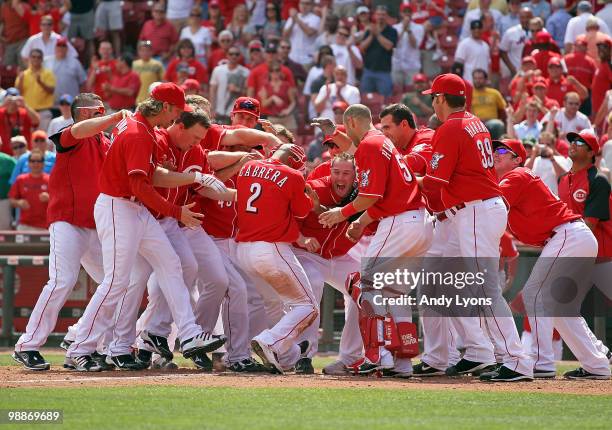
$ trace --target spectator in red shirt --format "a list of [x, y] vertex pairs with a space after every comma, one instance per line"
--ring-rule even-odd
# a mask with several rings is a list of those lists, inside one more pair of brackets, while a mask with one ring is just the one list
[[263, 49], [263, 45], [260, 40], [256, 39], [249, 42], [248, 46], [249, 60], [247, 66], [250, 70], [265, 62]]
[[[266, 83], [268, 79], [271, 66], [279, 62], [278, 49], [278, 45], [273, 42], [269, 42], [266, 46], [266, 60], [267, 61], [252, 69], [247, 81], [247, 95], [250, 97], [254, 97], [263, 87]], [[287, 82], [290, 88], [294, 89], [296, 86], [291, 70], [284, 65], [280, 65], [281, 74], [283, 75], [283, 80]]]
[[202, 25], [209, 28], [213, 30], [215, 36], [220, 34], [224, 30], [225, 26], [225, 22], [224, 18], [221, 13], [219, 8], [220, 4], [218, 0], [210, 0], [208, 6], [208, 20], [202, 21]]
[[16, 88], [11, 87], [7, 89], [3, 103], [0, 109], [0, 137], [2, 142], [1, 151], [10, 155], [13, 154], [10, 142], [12, 137], [20, 135], [25, 137], [29, 146], [30, 142], [32, 128], [38, 125], [39, 121], [39, 116], [37, 112], [26, 105], [24, 99]]
[[49, 198], [48, 189], [49, 175], [43, 172], [44, 160], [44, 156], [42, 152], [38, 150], [34, 150], [29, 154], [28, 161], [30, 172], [19, 175], [9, 191], [9, 199], [12, 206], [20, 209], [19, 221], [16, 230], [44, 231], [48, 229], [47, 218], [47, 209]]
[[542, 73], [542, 77], [548, 78], [548, 69], [547, 67], [551, 58], [561, 58], [560, 54], [553, 49], [557, 46], [549, 33], [544, 31], [541, 31], [535, 34], [535, 49], [531, 54], [535, 61], [537, 67]]
[[[195, 47], [190, 39], [183, 39], [178, 44], [176, 48], [177, 56], [171, 60], [166, 71], [164, 78], [167, 81], [182, 84], [185, 79], [194, 79], [200, 82], [201, 87], [204, 88], [208, 79], [208, 74], [205, 66], [200, 63], [195, 57]], [[187, 76], [179, 82], [177, 70], [180, 66], [187, 71]]]
[[104, 94], [103, 85], [109, 81], [115, 71], [116, 61], [113, 57], [113, 49], [111, 43], [107, 41], [104, 41], [99, 44], [98, 50], [99, 58], [95, 57], [92, 59], [86, 85], [90, 92], [100, 95]]
[[173, 46], [178, 42], [178, 34], [175, 28], [166, 18], [166, 11], [163, 3], [157, 3], [153, 6], [152, 13], [152, 19], [145, 22], [140, 33], [139, 40], [150, 40], [153, 48], [153, 55], [159, 58], [162, 62], [166, 63], [171, 55]]
[[595, 72], [591, 86], [592, 94], [592, 112], [598, 112], [608, 90], [612, 88], [612, 69], [610, 65], [612, 44], [612, 39], [609, 38], [597, 44], [597, 46], [600, 63]]
[[53, 18], [53, 31], [57, 33], [61, 33], [60, 23], [64, 14], [68, 11], [67, 2], [64, 2], [61, 8], [56, 6], [51, 0], [39, 0], [37, 4], [33, 4], [31, 9], [26, 9], [23, 15], [23, 19], [27, 21], [29, 25], [29, 31], [30, 35], [34, 35], [40, 32], [40, 21], [43, 16], [48, 15]]
[[[19, 66], [21, 59], [20, 53], [22, 48], [29, 36], [29, 29], [28, 22], [22, 18], [25, 12], [30, 10], [30, 6], [27, 3], [20, 0], [5, 0], [0, 7], [0, 17], [3, 24], [2, 29], [2, 36], [5, 47], [2, 63], [6, 66]], [[6, 145], [5, 141], [3, 138], [3, 145]]]
[[549, 60], [547, 71], [548, 69], [549, 78], [547, 81], [548, 87], [546, 95], [559, 103], [559, 105], [563, 105], [565, 94], [569, 92], [575, 92], [579, 94], [581, 100], [585, 100], [588, 96], [588, 90], [574, 77], [569, 74], [566, 78], [563, 74], [563, 69], [560, 57], [554, 57]]
[[544, 78], [541, 77], [534, 80], [532, 87], [533, 94], [530, 98], [527, 93], [523, 92], [524, 96], [522, 97], [517, 110], [514, 116], [514, 120], [522, 120], [525, 116], [526, 112], [525, 110], [529, 102], [534, 102], [539, 110], [538, 115], [538, 120], [541, 120], [551, 108], [555, 107], [559, 108], [560, 106], [557, 101], [546, 96], [548, 89], [548, 81]]
[[290, 84], [285, 78], [281, 69], [281, 65], [279, 61], [274, 61], [269, 67], [269, 75], [267, 81], [257, 93], [257, 97], [261, 103], [261, 113], [267, 115], [269, 120], [274, 124], [280, 124], [287, 128], [290, 132], [295, 132], [297, 125], [293, 112], [296, 104], [296, 98], [295, 87]]
[[580, 83], [586, 87], [590, 87], [597, 65], [591, 57], [587, 55], [587, 41], [585, 35], [579, 35], [576, 39], [573, 52], [565, 55], [564, 58], [568, 74], [574, 76]]
[[103, 85], [104, 95], [104, 99], [112, 110], [117, 111], [123, 109], [128, 109], [132, 110], [136, 104], [136, 97], [140, 89], [141, 84], [139, 75], [132, 70], [133, 56], [128, 53], [124, 53], [116, 63], [116, 69], [110, 81]]

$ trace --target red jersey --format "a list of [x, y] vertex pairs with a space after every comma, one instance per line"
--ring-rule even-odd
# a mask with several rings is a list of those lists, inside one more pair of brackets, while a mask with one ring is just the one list
[[565, 203], [558, 199], [542, 181], [539, 177], [530, 170], [524, 167], [517, 167], [503, 176], [499, 183], [503, 195], [509, 207], [508, 222], [508, 227], [515, 237], [522, 242], [536, 246], [543, 246], [553, 233], [553, 229], [565, 223], [581, 218], [580, 215], [574, 214]]
[[181, 64], [186, 64], [188, 67], [188, 79], [194, 79], [201, 83], [208, 81], [208, 73], [206, 67], [197, 60], [194, 57], [187, 61], [184, 61], [179, 58], [174, 58], [168, 65], [164, 78], [166, 81], [173, 82], [179, 84], [178, 79], [177, 67]]
[[541, 76], [545, 78], [549, 78], [548, 69], [548, 64], [551, 58], [557, 58], [561, 59], [563, 57], [559, 53], [548, 50], [536, 50], [531, 54], [534, 59], [536, 63], [536, 67], [541, 71]]
[[597, 65], [591, 57], [581, 52], [575, 52], [568, 54], [566, 54], [564, 58], [568, 73], [573, 76], [583, 85], [588, 88], [591, 86], [592, 81]]
[[308, 176], [307, 180], [312, 180], [322, 178], [326, 176], [330, 176], [331, 172], [331, 159], [320, 164], [313, 169]]
[[124, 74], [114, 73], [110, 81], [111, 86], [123, 89], [130, 89], [133, 91], [133, 95], [129, 96], [116, 93], [108, 94], [107, 92], [106, 100], [107, 104], [114, 110], [129, 109], [133, 108], [136, 104], [136, 97], [140, 89], [141, 84], [140, 77], [137, 73], [130, 70]]
[[248, 128], [241, 125], [222, 125], [212, 124], [209, 128], [204, 138], [200, 143], [203, 149], [206, 149], [211, 151], [220, 149], [221, 142], [227, 130], [242, 128]]
[[423, 207], [421, 193], [410, 169], [391, 141], [378, 130], [369, 130], [360, 142], [354, 155], [357, 168], [357, 178], [359, 190], [359, 195], [370, 197], [378, 197], [376, 203], [367, 210], [368, 214], [376, 220]]
[[[181, 151], [169, 138], [169, 145], [170, 149], [177, 161], [177, 171], [185, 173], [196, 172], [200, 172], [206, 174], [212, 173], [208, 161], [208, 150], [204, 150], [200, 145], [196, 145], [190, 148], [186, 151]], [[170, 189], [170, 196], [169, 200], [180, 206], [182, 206], [192, 202], [196, 202], [196, 207], [191, 211], [198, 212], [199, 203], [193, 194], [203, 187], [198, 184], [190, 184], [176, 188]]]
[[546, 96], [558, 102], [560, 106], [563, 105], [563, 101], [564, 97], [567, 92], [575, 92], [576, 90], [574, 86], [568, 82], [565, 76], [562, 76], [559, 81], [553, 81], [551, 78], [547, 79], [548, 87], [547, 91]]
[[113, 130], [111, 145], [102, 167], [99, 184], [101, 193], [116, 197], [131, 197], [132, 193], [130, 188], [129, 175], [136, 174], [143, 174], [151, 180], [157, 163], [155, 149], [158, 145], [154, 129], [140, 112], [125, 118], [118, 123]]
[[50, 224], [54, 222], [63, 221], [82, 228], [95, 228], [95, 223], [93, 215], [94, 205], [99, 193], [98, 180], [106, 154], [110, 146], [110, 141], [103, 133], [83, 139], [76, 139], [71, 132], [72, 125], [55, 135], [51, 136], [51, 140], [56, 144], [56, 161], [53, 169], [50, 174], [49, 185], [50, 199], [47, 212], [47, 219]]
[[103, 84], [111, 81], [112, 77], [116, 72], [116, 60], [113, 59], [109, 60], [98, 60], [94, 67], [90, 68], [89, 75], [95, 74], [92, 92], [99, 95], [103, 95], [104, 91], [102, 86]]
[[483, 200], [502, 195], [498, 186], [494, 168], [493, 153], [490, 134], [481, 120], [468, 112], [460, 111], [451, 114], [447, 119], [435, 132], [432, 145], [433, 152], [423, 184], [426, 193], [431, 192], [441, 186], [441, 198], [445, 209], [459, 204], [475, 200]]
[[558, 191], [560, 199], [565, 202], [573, 212], [587, 218], [598, 220], [594, 233], [598, 243], [598, 257], [612, 257], [612, 222], [609, 217], [612, 210], [612, 201], [609, 181], [603, 176], [598, 174], [597, 168], [592, 165], [588, 168], [575, 173], [569, 172], [560, 178]]
[[313, 204], [309, 197], [304, 194], [305, 180], [300, 172], [289, 167], [274, 159], [254, 160], [246, 163], [239, 172], [237, 180], [237, 194], [238, 233], [236, 238], [237, 242], [248, 242], [263, 241], [272, 243], [283, 242], [293, 243], [299, 238], [299, 227], [295, 218], [304, 218], [311, 211]]
[[10, 141], [12, 136], [17, 135], [23, 135], [28, 143], [28, 148], [31, 148], [31, 138], [32, 124], [26, 109], [19, 107], [16, 111], [11, 114], [8, 113], [6, 107], [0, 107], [0, 136], [2, 143], [0, 151], [10, 155], [13, 155], [12, 147]]
[[[237, 230], [237, 218], [236, 203], [229, 201], [217, 201], [199, 196], [198, 200], [201, 207], [201, 211], [204, 215], [202, 226], [208, 234], [216, 238], [232, 238], [236, 236]], [[223, 183], [229, 188], [236, 188], [237, 175], [235, 175]]]
[[14, 199], [25, 199], [30, 205], [29, 209], [20, 209], [19, 224], [23, 224], [34, 227], [43, 228], [48, 228], [47, 217], [47, 210], [48, 202], [41, 202], [39, 195], [43, 192], [48, 192], [49, 175], [44, 173], [39, 177], [35, 177], [30, 173], [25, 173], [17, 177], [9, 192], [8, 197]]
[[592, 113], [597, 113], [605, 98], [605, 95], [608, 90], [612, 88], [612, 69], [608, 63], [600, 63], [594, 74], [591, 87], [592, 97]]
[[[260, 64], [251, 70], [248, 77], [247, 84], [247, 88], [254, 88], [256, 94], [263, 88], [268, 81], [269, 72], [269, 68], [268, 64], [264, 62], [265, 63]], [[292, 88], [296, 86], [293, 74], [289, 68], [283, 65], [280, 66], [282, 76], [284, 81]]]
[[433, 137], [435, 131], [428, 128], [421, 128], [416, 130], [416, 131], [409, 143], [403, 148], [397, 148], [398, 152], [405, 158], [409, 166], [413, 172], [417, 173], [421, 176], [425, 174], [427, 161], [427, 156], [422, 154], [425, 151], [430, 150]]

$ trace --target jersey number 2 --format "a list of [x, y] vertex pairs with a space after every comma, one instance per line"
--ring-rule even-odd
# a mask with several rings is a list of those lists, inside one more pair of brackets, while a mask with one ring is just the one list
[[481, 161], [482, 166], [486, 169], [494, 167], [494, 161], [492, 148], [490, 140], [487, 138], [485, 138], [484, 141], [478, 140], [477, 142], [477, 146], [481, 153], [482, 160]]
[[255, 182], [251, 184], [250, 189], [251, 195], [247, 201], [246, 210], [248, 212], [254, 213], [258, 213], [258, 209], [252, 205], [259, 198], [261, 194], [262, 188], [260, 183]]

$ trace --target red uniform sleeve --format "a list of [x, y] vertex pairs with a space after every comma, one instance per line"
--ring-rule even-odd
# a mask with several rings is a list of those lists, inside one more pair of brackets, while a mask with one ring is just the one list
[[427, 169], [427, 164], [431, 157], [432, 153], [432, 149], [431, 145], [427, 144], [419, 144], [414, 147], [410, 153], [405, 156], [406, 162], [411, 170], [412, 171], [420, 176], [425, 176]]
[[59, 141], [59, 145], [63, 148], [70, 148], [77, 145], [79, 143], [79, 139], [77, 139], [71, 134], [72, 125], [71, 125], [62, 130], [61, 132]]
[[428, 167], [424, 181], [432, 180], [443, 183], [448, 183], [455, 169], [459, 154], [459, 145], [463, 136], [451, 135], [456, 132], [456, 129], [449, 127], [443, 127], [437, 130], [434, 136], [431, 160]]
[[515, 206], [520, 197], [523, 191], [524, 186], [526, 183], [525, 179], [519, 172], [513, 171], [505, 175], [499, 184], [501, 190], [504, 198], [510, 207]]
[[306, 217], [313, 207], [313, 203], [311, 199], [306, 195], [304, 191], [305, 187], [305, 182], [304, 178], [300, 175], [295, 175], [294, 185], [293, 192], [291, 199], [290, 206], [292, 214], [297, 218], [302, 218]]
[[140, 175], [131, 175], [129, 178], [131, 192], [137, 199], [151, 209], [156, 211], [165, 216], [171, 217], [180, 220], [181, 211], [181, 207], [173, 205], [173, 204], [166, 200], [156, 191], [147, 178]]
[[153, 142], [149, 139], [142, 139], [142, 141], [137, 143], [134, 141], [128, 143], [130, 144], [125, 145], [125, 156], [127, 171], [128, 175], [143, 173], [142, 174], [147, 175], [150, 169], [150, 165], [152, 160], [153, 149]]
[[[388, 169], [388, 163], [385, 163], [385, 159], [382, 153], [373, 153], [373, 151], [361, 152], [357, 161], [358, 169], [359, 195], [373, 197], [383, 197], [385, 192]], [[375, 146], [368, 146], [368, 148], [375, 148], [378, 150]]]

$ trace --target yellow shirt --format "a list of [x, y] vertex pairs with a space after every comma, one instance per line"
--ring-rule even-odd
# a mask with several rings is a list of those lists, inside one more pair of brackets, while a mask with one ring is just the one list
[[[505, 0], [492, 0], [490, 8], [492, 9], [496, 9], [503, 13], [505, 15], [508, 10], [507, 1]], [[468, 4], [468, 10], [471, 10], [479, 7], [479, 0], [470, 0]]]
[[499, 111], [505, 109], [506, 105], [506, 102], [500, 92], [492, 88], [486, 87], [479, 90], [475, 88], [473, 89], [472, 100], [472, 113], [478, 117], [483, 121], [499, 118]]
[[149, 96], [149, 87], [153, 82], [162, 81], [163, 79], [164, 69], [162, 63], [155, 59], [151, 59], [146, 62], [141, 59], [133, 61], [132, 69], [139, 75], [141, 83], [140, 89], [136, 99], [137, 104], [143, 101]]
[[[31, 108], [35, 110], [51, 109], [54, 105], [54, 92], [48, 93], [38, 84], [35, 73], [29, 68], [24, 71], [22, 85], [23, 93], [22, 95], [26, 104]], [[43, 84], [50, 87], [55, 87], [56, 83], [55, 76], [51, 70], [43, 68], [39, 71]]]

